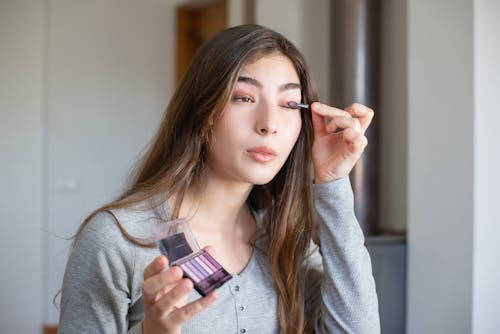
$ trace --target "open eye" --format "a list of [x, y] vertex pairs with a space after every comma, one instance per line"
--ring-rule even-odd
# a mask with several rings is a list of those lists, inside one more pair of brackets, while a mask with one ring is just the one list
[[249, 96], [244, 96], [236, 95], [232, 97], [233, 102], [251, 103], [255, 101]]

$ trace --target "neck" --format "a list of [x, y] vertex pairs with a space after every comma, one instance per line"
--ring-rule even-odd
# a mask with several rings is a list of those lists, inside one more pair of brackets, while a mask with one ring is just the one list
[[250, 212], [246, 202], [252, 188], [252, 184], [229, 181], [218, 177], [209, 171], [207, 173], [204, 184], [190, 190], [187, 195], [181, 207], [181, 216], [188, 217], [192, 229], [201, 233], [212, 233], [228, 235], [234, 234], [237, 229], [241, 228], [240, 224], [246, 221]]

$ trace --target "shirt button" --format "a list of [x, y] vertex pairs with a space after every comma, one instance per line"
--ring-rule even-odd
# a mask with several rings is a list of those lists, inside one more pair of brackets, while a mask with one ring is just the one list
[[240, 286], [238, 285], [236, 285], [234, 289], [234, 290], [238, 292], [239, 290], [240, 292]]
[[241, 330], [240, 328], [240, 333], [246, 333], [246, 330], [242, 328]]
[[240, 311], [244, 311], [245, 309], [245, 307], [244, 306], [240, 306]]

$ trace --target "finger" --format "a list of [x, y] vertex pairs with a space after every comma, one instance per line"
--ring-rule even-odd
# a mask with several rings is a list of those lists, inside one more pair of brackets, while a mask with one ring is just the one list
[[370, 124], [374, 116], [374, 111], [370, 108], [362, 104], [358, 103], [354, 103], [352, 104], [346, 108], [346, 111], [353, 116], [355, 116], [359, 119], [363, 132], [367, 131], [366, 130]]
[[216, 291], [213, 291], [204, 297], [190, 303], [181, 308], [178, 309], [172, 312], [171, 317], [171, 321], [179, 325], [183, 324], [185, 322], [193, 317], [214, 303], [217, 298], [217, 294]]
[[332, 132], [334, 132], [339, 129], [344, 129], [351, 128], [358, 132], [362, 132], [363, 131], [361, 127], [360, 122], [357, 118], [353, 118], [350, 116], [346, 117], [342, 116], [339, 116], [332, 118], [330, 123], [327, 126], [327, 131]]
[[338, 116], [351, 117], [352, 115], [348, 112], [347, 111], [324, 104], [318, 103], [320, 102], [316, 102], [311, 105], [312, 112], [327, 118], [332, 118]]
[[189, 279], [186, 278], [179, 281], [169, 292], [165, 294], [156, 302], [152, 308], [153, 312], [160, 315], [160, 316], [164, 316], [176, 310], [178, 305], [182, 300], [186, 298], [189, 293], [193, 288], [193, 282]]
[[208, 246], [203, 247], [203, 249], [213, 257], [215, 256], [215, 250], [213, 246], [208, 245]]
[[151, 262], [145, 269], [143, 275], [145, 280], [152, 276], [153, 276], [163, 271], [168, 265], [168, 261], [166, 257], [162, 255], [160, 255]]
[[314, 131], [316, 135], [321, 135], [328, 134], [332, 131], [329, 131], [326, 125], [332, 123], [330, 122], [333, 117], [337, 117], [341, 116], [346, 117], [351, 117], [348, 113], [340, 109], [335, 108], [324, 105], [318, 102], [314, 102], [311, 106], [312, 113], [311, 114]]
[[367, 146], [368, 142], [367, 138], [362, 133], [358, 132], [351, 128], [349, 128], [344, 131], [343, 135], [344, 139], [348, 144], [347, 146], [349, 151], [352, 155], [357, 156], [361, 155], [361, 154], [366, 146]]
[[143, 297], [145, 303], [151, 304], [155, 303], [172, 289], [182, 278], [183, 274], [182, 269], [177, 266], [173, 266], [166, 271], [160, 273], [154, 276], [149, 277], [148, 279], [144, 281], [142, 289]]
[[323, 116], [319, 115], [312, 111], [311, 116], [314, 132], [316, 134], [324, 134], [328, 133], [326, 126], [327, 125]]

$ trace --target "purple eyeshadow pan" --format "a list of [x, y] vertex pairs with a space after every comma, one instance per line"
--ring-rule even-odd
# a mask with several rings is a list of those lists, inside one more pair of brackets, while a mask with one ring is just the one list
[[213, 272], [217, 271], [217, 268], [204, 256], [203, 256], [204, 254], [203, 253], [201, 257], [200, 255], [200, 258], [205, 265], [210, 268], [211, 271]]
[[191, 279], [194, 284], [194, 288], [203, 296], [205, 296], [222, 285], [232, 277], [210, 254], [203, 250], [193, 252], [183, 232], [171, 235], [166, 238], [159, 241], [160, 249], [164, 255], [166, 255], [171, 265], [178, 265], [183, 271], [184, 277]]
[[194, 276], [195, 275], [200, 281], [204, 279], [205, 279], [205, 275], [202, 274], [194, 264], [193, 261], [189, 260], [191, 261], [186, 262], [186, 264], [190, 269]]
[[188, 263], [180, 263], [182, 264], [178, 264], [181, 268], [185, 274], [189, 275], [189, 277], [194, 281], [192, 282], [196, 283], [200, 281], [200, 278], [194, 273], [192, 269], [189, 265]]
[[175, 265], [179, 265], [184, 273], [184, 277], [190, 278], [193, 282], [195, 288], [202, 296], [206, 296], [207, 294], [223, 285], [227, 281], [233, 277], [215, 260], [204, 250], [199, 253], [196, 253], [196, 255], [185, 260], [173, 264]]
[[197, 259], [204, 270], [205, 271], [211, 274], [212, 273], [215, 271], [211, 267], [206, 264], [203, 258], [203, 256], [198, 256]]
[[210, 273], [206, 272], [198, 262], [198, 260], [196, 256], [195, 258], [191, 259], [190, 262], [196, 269], [198, 274], [199, 273], [201, 275], [202, 279], [204, 279], [210, 275]]
[[205, 252], [205, 256], [208, 261], [217, 269], [215, 270], [218, 270], [222, 268], [219, 263], [215, 261], [216, 260], [212, 258], [209, 254]]

